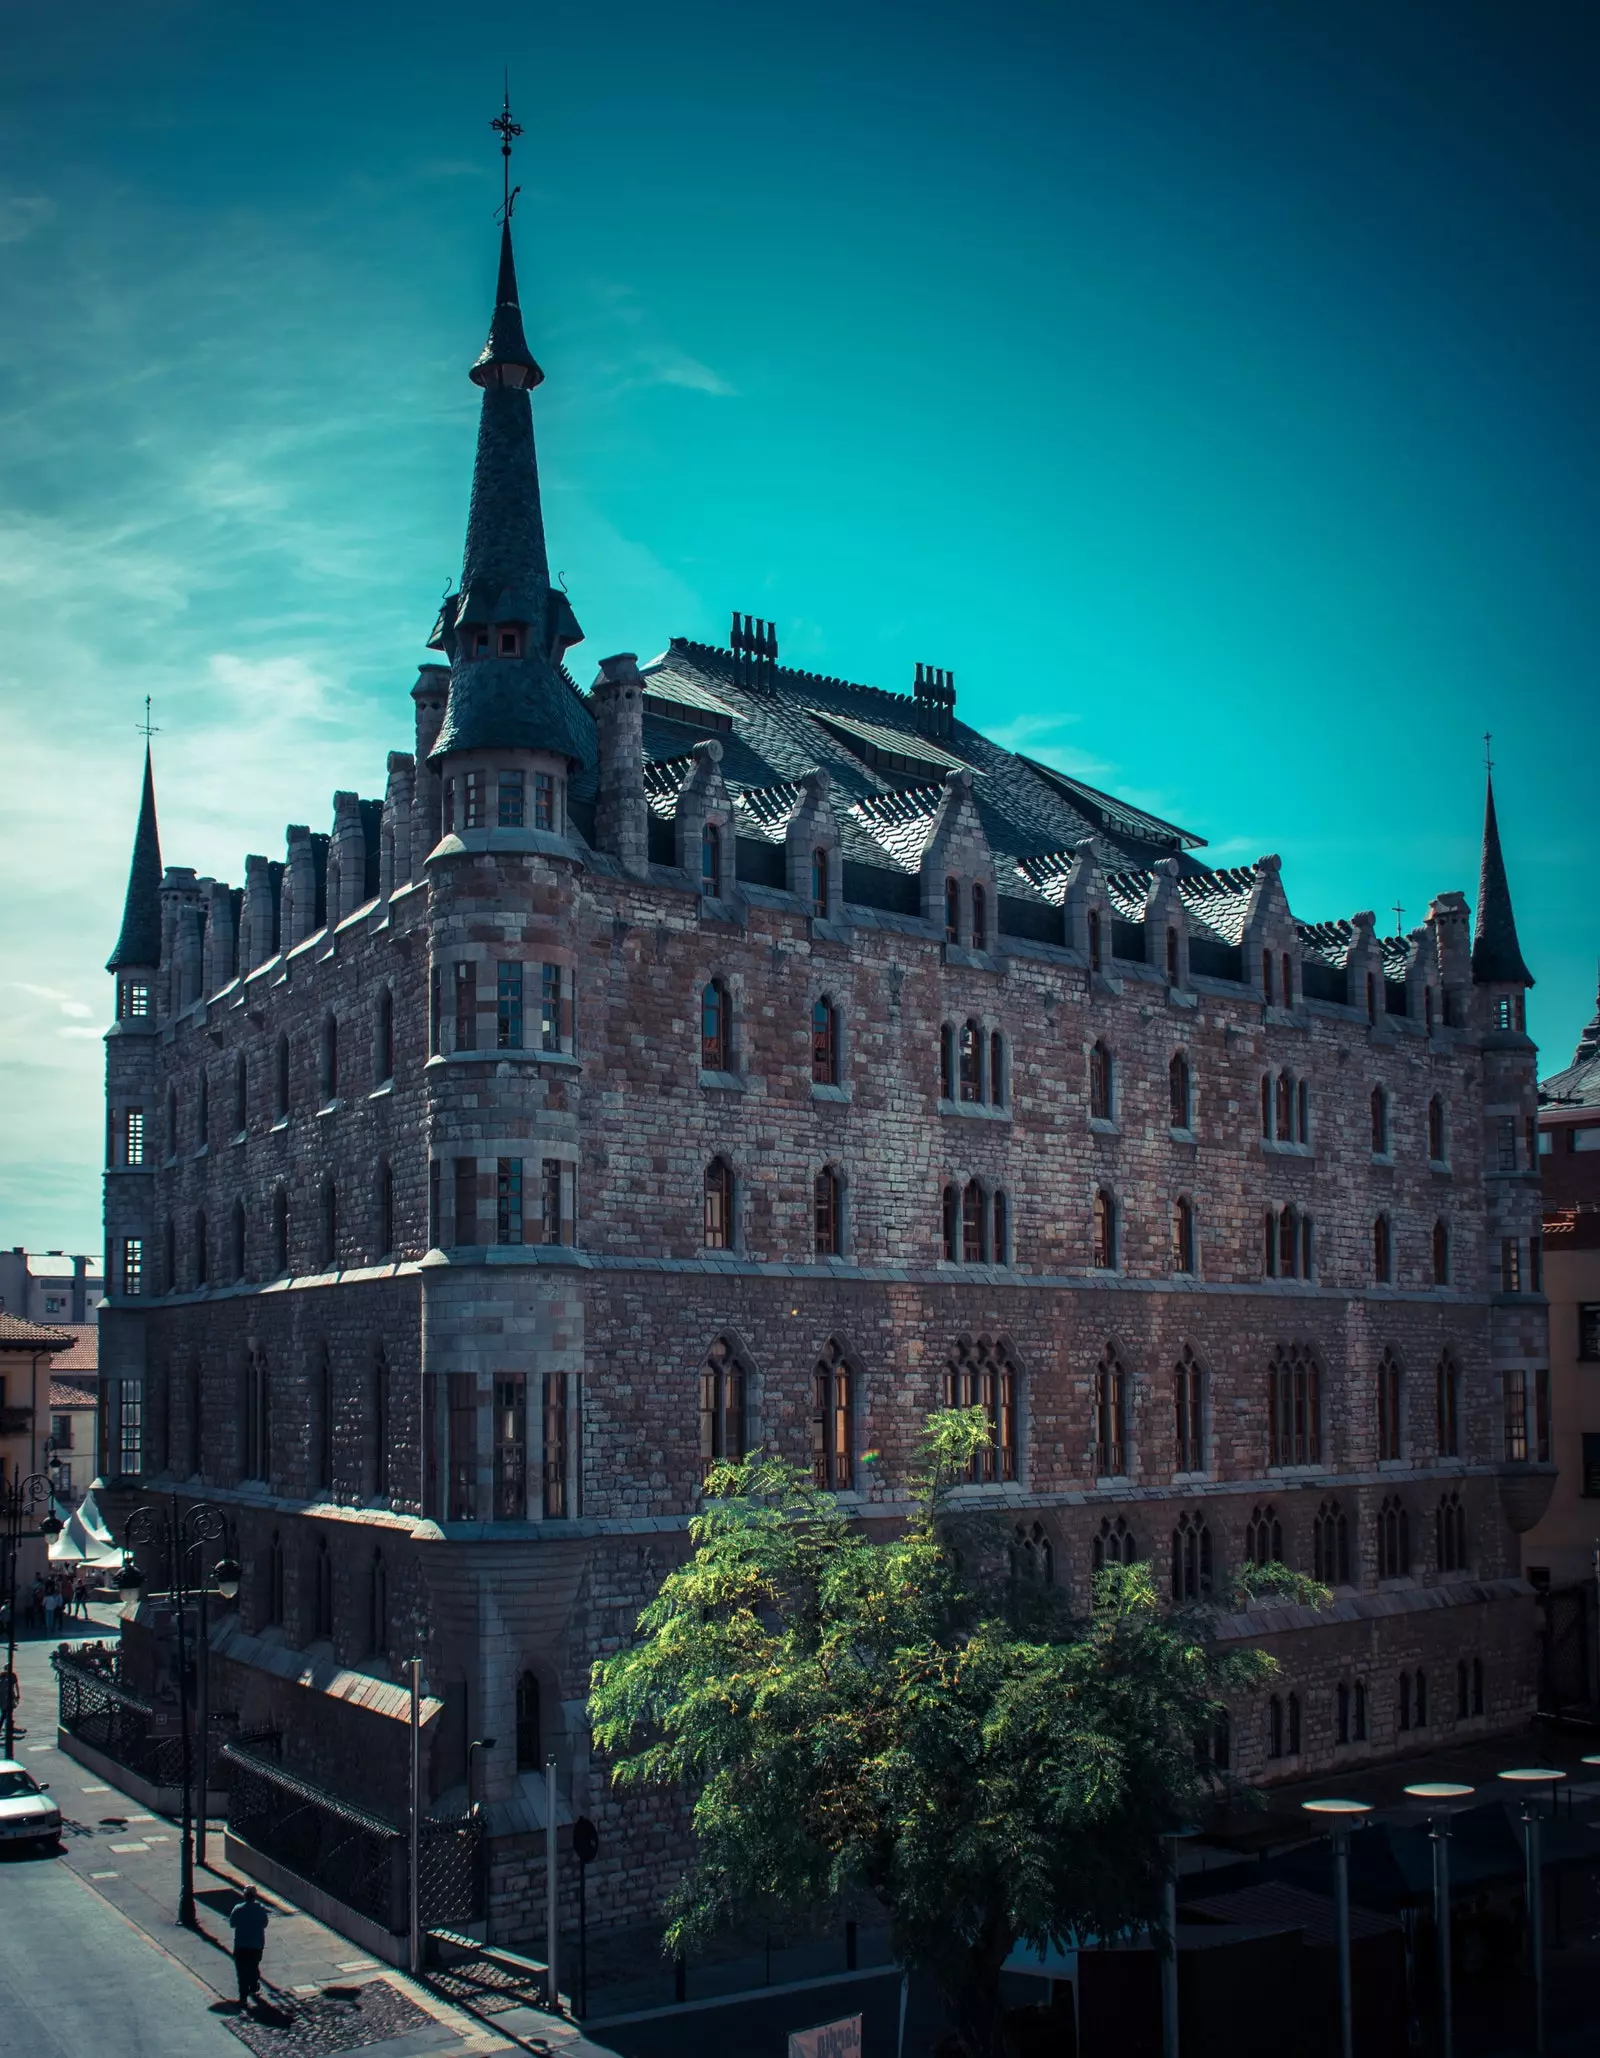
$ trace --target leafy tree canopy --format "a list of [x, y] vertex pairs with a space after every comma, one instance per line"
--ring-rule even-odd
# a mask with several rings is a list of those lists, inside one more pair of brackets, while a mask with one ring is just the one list
[[[688, 1949], [765, 1897], [798, 1912], [864, 1886], [886, 1908], [899, 1961], [932, 1975], [967, 2050], [1000, 2053], [999, 1969], [1016, 1944], [1127, 1933], [1159, 1910], [1161, 1833], [1194, 1820], [1215, 1788], [1207, 1751], [1225, 1696], [1257, 1687], [1274, 1667], [1263, 1653], [1214, 1643], [1205, 1613], [1164, 1608], [1146, 1565], [1111, 1568], [1097, 1580], [1092, 1613], [1074, 1620], [1058, 1592], [1015, 1571], [1006, 1518], [978, 1513], [957, 1489], [989, 1434], [982, 1408], [932, 1416], [912, 1520], [889, 1538], [870, 1537], [792, 1465], [760, 1455], [713, 1470], [685, 1563], [667, 1576], [630, 1649], [596, 1666], [589, 1711], [594, 1734], [619, 1784], [677, 1786], [694, 1795], [695, 1856], [669, 1907], [668, 1948]], [[1272, 1580], [1261, 1581], [1276, 1596], [1317, 1599]]]

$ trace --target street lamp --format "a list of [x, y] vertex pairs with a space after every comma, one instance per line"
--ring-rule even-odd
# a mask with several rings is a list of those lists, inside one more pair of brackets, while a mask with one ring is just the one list
[[474, 1754], [480, 1751], [489, 1751], [496, 1747], [497, 1738], [485, 1737], [469, 1741], [467, 1756], [467, 1797], [469, 1814], [475, 1813], [474, 1788]]
[[43, 1499], [47, 1510], [37, 1532], [50, 1540], [61, 1533], [63, 1525], [54, 1514], [50, 1499], [52, 1483], [43, 1473], [16, 1477], [9, 1486], [0, 1487], [0, 1519], [3, 1523], [6, 1572], [5, 1585], [7, 1604], [7, 1664], [0, 1686], [4, 1725], [4, 1754], [7, 1759], [14, 1757], [15, 1735], [15, 1712], [19, 1696], [16, 1674], [17, 1563], [25, 1520]]
[[1334, 1861], [1336, 1936], [1340, 2022], [1340, 2058], [1352, 2058], [1353, 2051], [1348, 1866], [1351, 1832], [1362, 1825], [1371, 1811], [1368, 1804], [1340, 1797], [1302, 1802], [1302, 1809], [1318, 1818], [1330, 1835]]
[[1535, 1788], [1548, 1784], [1553, 1805], [1555, 1783], [1566, 1777], [1565, 1771], [1544, 1767], [1521, 1767], [1500, 1772], [1498, 1778], [1522, 1790], [1522, 1818], [1524, 1829], [1526, 1893], [1530, 1956], [1535, 1988], [1535, 2052], [1541, 2058], [1545, 2048], [1544, 1972], [1542, 1908], [1542, 1863]]
[[[191, 1588], [189, 1562], [225, 1536], [227, 1524], [221, 1509], [202, 1501], [181, 1507], [175, 1492], [168, 1503], [150, 1498], [133, 1508], [124, 1526], [124, 1548], [160, 1543], [166, 1552], [176, 1629], [181, 1750], [182, 1804], [178, 1922], [186, 1927], [196, 1927], [194, 1880], [195, 1849], [193, 1807], [194, 1768], [191, 1736], [186, 1608], [191, 1599], [197, 1600], [202, 1680], [207, 1639], [205, 1608], [210, 1581], [203, 1573]], [[125, 1614], [136, 1612], [144, 1578], [130, 1557], [116, 1583], [124, 1598]], [[226, 1558], [218, 1569], [237, 1570], [234, 1560]], [[207, 1755], [202, 1743], [202, 1765]]]
[[1441, 2058], [1453, 2058], [1453, 2007], [1449, 1865], [1450, 1818], [1457, 1805], [1474, 1796], [1474, 1787], [1450, 1782], [1425, 1782], [1407, 1786], [1404, 1792], [1429, 1806], [1429, 1836], [1433, 1849], [1435, 1921], [1435, 1942], [1438, 1964], [1441, 2039], [1440, 2046]]

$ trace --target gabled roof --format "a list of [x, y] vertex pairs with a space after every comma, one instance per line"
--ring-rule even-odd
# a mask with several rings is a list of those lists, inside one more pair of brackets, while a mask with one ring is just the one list
[[33, 1353], [50, 1353], [65, 1352], [72, 1348], [74, 1337], [63, 1329], [40, 1326], [10, 1314], [0, 1313], [0, 1351], [15, 1351]]
[[1541, 1103], [1556, 1105], [1600, 1106], [1600, 997], [1597, 997], [1596, 1013], [1580, 1036], [1571, 1065], [1539, 1083]]

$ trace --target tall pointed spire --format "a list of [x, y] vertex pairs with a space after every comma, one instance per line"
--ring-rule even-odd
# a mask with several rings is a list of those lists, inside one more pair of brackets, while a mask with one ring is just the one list
[[113, 972], [125, 967], [149, 968], [159, 966], [161, 953], [161, 918], [160, 895], [162, 869], [150, 747], [147, 740], [142, 794], [121, 929], [106, 970]]
[[1497, 823], [1491, 773], [1486, 773], [1486, 799], [1481, 866], [1471, 963], [1472, 977], [1476, 984], [1504, 984], [1530, 987], [1535, 983], [1523, 960], [1517, 934]]

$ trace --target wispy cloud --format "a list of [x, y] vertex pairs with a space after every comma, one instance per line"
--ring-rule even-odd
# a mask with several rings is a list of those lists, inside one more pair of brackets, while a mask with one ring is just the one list
[[56, 211], [54, 200], [38, 195], [0, 195], [0, 245], [21, 242], [52, 219]]

